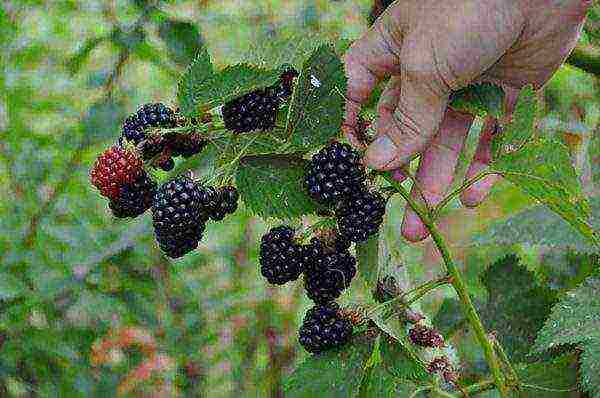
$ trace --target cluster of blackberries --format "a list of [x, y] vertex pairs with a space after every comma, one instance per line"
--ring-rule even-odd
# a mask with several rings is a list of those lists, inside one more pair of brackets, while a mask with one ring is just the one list
[[275, 126], [277, 114], [281, 103], [292, 95], [294, 78], [299, 75], [293, 68], [289, 68], [281, 75], [278, 83], [270, 87], [253, 91], [235, 99], [225, 104], [222, 109], [222, 115], [225, 126], [228, 130], [238, 133], [248, 132], [257, 130], [262, 131], [272, 130]]
[[152, 215], [156, 238], [162, 251], [171, 258], [178, 258], [196, 249], [205, 229], [205, 225], [208, 220], [219, 221], [223, 219], [225, 215], [234, 213], [237, 208], [238, 194], [234, 187], [221, 187], [217, 189], [213, 187], [205, 187], [196, 182], [188, 175], [181, 175], [167, 182], [158, 189], [152, 205]]
[[186, 158], [200, 153], [208, 142], [198, 133], [192, 133], [180, 134], [176, 133], [158, 134], [153, 134], [151, 130], [156, 128], [167, 129], [178, 127], [185, 123], [185, 119], [181, 117], [172, 109], [161, 103], [149, 103], [143, 105], [133, 114], [127, 117], [123, 124], [119, 143], [123, 146], [126, 142], [138, 146], [144, 160], [154, 159], [154, 166], [166, 171], [172, 170], [175, 164], [173, 158], [180, 156]]
[[366, 176], [359, 154], [348, 145], [337, 142], [333, 142], [313, 156], [307, 167], [305, 174], [305, 182], [310, 196], [320, 204], [334, 208], [341, 236], [355, 243], [365, 242], [371, 236], [377, 233], [384, 217], [386, 202], [382, 195], [378, 192], [368, 190], [365, 182]]
[[192, 180], [190, 176], [184, 175], [176, 177], [158, 188], [157, 184], [144, 169], [144, 161], [158, 157], [161, 161], [158, 166], [168, 171], [173, 168], [173, 156], [188, 157], [200, 152], [206, 143], [198, 134], [156, 133], [150, 132], [148, 128], [172, 128], [181, 123], [175, 113], [163, 104], [146, 104], [125, 120], [119, 142], [99, 156], [90, 173], [91, 182], [109, 202], [109, 207], [115, 217], [122, 218], [136, 218], [151, 208], [156, 238], [162, 251], [171, 258], [178, 258], [197, 248], [208, 220], [220, 221], [237, 210], [239, 194], [234, 187], [204, 187]]
[[290, 226], [279, 226], [272, 229], [262, 237], [260, 248], [260, 271], [269, 283], [279, 285], [298, 279], [299, 275], [304, 274], [304, 286], [308, 297], [317, 304], [309, 310], [300, 329], [300, 342], [309, 352], [316, 353], [342, 345], [350, 339], [353, 325], [339, 314], [337, 304], [334, 302], [349, 285], [356, 274], [356, 259], [349, 253], [350, 244], [336, 236], [313, 238], [309, 244], [303, 245], [295, 241], [295, 232]]

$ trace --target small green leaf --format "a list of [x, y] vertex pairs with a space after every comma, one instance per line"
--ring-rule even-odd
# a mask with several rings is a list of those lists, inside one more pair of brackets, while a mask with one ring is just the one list
[[443, 335], [452, 335], [456, 331], [461, 329], [467, 323], [459, 301], [455, 298], [445, 298], [436, 315], [432, 322], [434, 327]]
[[[587, 240], [562, 218], [545, 206], [536, 206], [506, 219], [495, 222], [486, 230], [473, 238], [474, 243], [479, 244], [502, 245], [524, 244], [549, 246], [555, 248], [572, 248], [580, 252], [593, 253], [598, 250], [591, 242]], [[593, 198], [589, 200], [591, 211], [590, 225], [595, 230], [600, 230], [600, 198]]]
[[467, 87], [457, 91], [452, 94], [450, 100], [450, 106], [454, 109], [472, 114], [481, 117], [489, 115], [499, 118], [503, 116], [504, 91], [501, 87], [490, 83], [479, 83]]
[[19, 279], [13, 275], [7, 272], [0, 272], [0, 300], [8, 300], [13, 299], [22, 295], [26, 293], [27, 288], [23, 282]]
[[481, 311], [482, 320], [487, 329], [495, 331], [499, 340], [513, 361], [524, 361], [537, 334], [542, 327], [552, 307], [556, 300], [555, 293], [546, 288], [540, 286], [532, 273], [519, 263], [519, 259], [515, 255], [510, 255], [490, 266], [483, 275], [482, 280], [489, 293], [489, 299]]
[[408, 354], [404, 347], [397, 342], [389, 338], [382, 336], [380, 346], [382, 367], [397, 379], [408, 380], [418, 382], [427, 382], [431, 378], [429, 374], [421, 361], [416, 361], [412, 355]]
[[294, 147], [301, 151], [306, 152], [325, 144], [331, 139], [339, 134], [343, 118], [344, 94], [346, 90], [346, 78], [342, 62], [331, 46], [323, 45], [317, 49], [305, 63], [301, 71], [291, 102], [286, 129], [290, 136], [290, 140]]
[[537, 337], [534, 348], [534, 352], [542, 352], [548, 349], [567, 344], [577, 344], [584, 351], [581, 357], [581, 383], [585, 390], [594, 398], [600, 397], [600, 373], [597, 368], [600, 361], [600, 277], [590, 277], [578, 288], [570, 292], [552, 309], [552, 313]]
[[521, 147], [530, 140], [534, 133], [535, 121], [537, 115], [538, 103], [535, 92], [532, 85], [527, 85], [520, 91], [517, 102], [510, 121], [503, 129], [502, 134], [497, 135], [497, 139], [501, 141], [501, 145], [511, 150]]
[[363, 377], [363, 368], [372, 353], [374, 340], [361, 336], [354, 339], [347, 345], [339, 349], [308, 357], [305, 361], [296, 368], [286, 381], [285, 396], [291, 398], [338, 397], [346, 398], [355, 396]]
[[568, 150], [562, 143], [551, 139], [542, 138], [525, 144], [519, 151], [506, 153], [492, 163], [492, 169], [503, 176], [528, 194], [542, 203], [569, 223], [587, 239], [591, 242], [600, 247], [600, 239], [597, 232], [589, 225], [588, 218], [590, 213], [589, 204], [583, 195], [579, 180], [571, 162]]
[[314, 214], [317, 210], [317, 206], [308, 195], [303, 184], [306, 161], [299, 157], [284, 155], [266, 155], [264, 156], [249, 156], [241, 159], [237, 174], [237, 185], [244, 203], [254, 212], [262, 217], [272, 217], [284, 219], [289, 218], [295, 218], [308, 214]]
[[178, 89], [178, 100], [182, 113], [189, 117], [197, 115], [198, 111], [197, 107], [199, 102], [200, 92], [205, 86], [209, 85], [214, 73], [212, 63], [206, 47], [202, 47], [194, 60], [188, 67], [179, 82]]
[[159, 25], [159, 37], [166, 43], [169, 55], [176, 63], [186, 65], [193, 61], [197, 54], [203, 52], [204, 41], [196, 25], [190, 22], [181, 21], [173, 19], [166, 19]]

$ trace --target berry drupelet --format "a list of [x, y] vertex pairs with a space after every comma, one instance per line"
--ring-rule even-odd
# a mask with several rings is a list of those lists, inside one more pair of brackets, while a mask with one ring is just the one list
[[154, 196], [156, 192], [157, 186], [156, 182], [152, 179], [144, 172], [132, 183], [124, 185], [120, 187], [120, 192], [117, 199], [110, 201], [109, 206], [114, 216], [118, 218], [134, 218], [142, 214], [152, 206]]
[[200, 188], [190, 177], [182, 175], [166, 183], [159, 188], [155, 196], [152, 208], [153, 222], [156, 238], [162, 251], [171, 258], [179, 258], [195, 249], [202, 236], [208, 216], [203, 207], [200, 200]]
[[144, 173], [142, 160], [135, 151], [115, 145], [107, 150], [98, 157], [90, 173], [91, 182], [100, 192], [104, 196], [112, 200], [118, 200], [123, 185], [134, 183], [139, 176]]
[[335, 203], [335, 201], [345, 198], [364, 190], [365, 176], [365, 170], [361, 163], [359, 154], [348, 145], [337, 142], [333, 142], [313, 156], [307, 167], [305, 174], [305, 182], [307, 186], [309, 194], [319, 203], [327, 205]]
[[385, 215], [385, 208], [386, 204], [385, 200], [379, 193], [362, 190], [352, 195], [348, 198], [338, 202], [336, 208], [336, 215], [340, 234], [344, 237], [353, 242], [359, 243], [364, 242], [371, 236], [377, 233]]
[[122, 136], [132, 143], [137, 144], [146, 138], [145, 130], [150, 127], [156, 127], [171, 128], [176, 126], [177, 122], [176, 116], [173, 110], [161, 103], [148, 103], [143, 105], [133, 114], [126, 118], [122, 127]]
[[308, 310], [299, 331], [299, 342], [306, 350], [312, 353], [318, 353], [342, 346], [348, 342], [352, 335], [352, 325], [350, 321], [341, 317], [338, 312], [339, 308], [335, 302], [331, 302], [324, 305], [317, 305]]
[[334, 300], [340, 296], [343, 290], [347, 288], [356, 274], [356, 260], [350, 253], [347, 248], [336, 243], [333, 247], [328, 246], [322, 241], [317, 238], [313, 238], [310, 244], [302, 250], [304, 255], [303, 260], [305, 267], [304, 279], [305, 283], [305, 289], [309, 298], [317, 303], [326, 303]]
[[267, 280], [270, 284], [282, 285], [290, 281], [296, 280], [304, 270], [303, 263], [303, 248], [298, 244], [294, 242], [295, 231], [290, 227], [282, 225], [271, 229], [268, 233], [263, 236], [261, 240], [259, 258], [261, 273]]

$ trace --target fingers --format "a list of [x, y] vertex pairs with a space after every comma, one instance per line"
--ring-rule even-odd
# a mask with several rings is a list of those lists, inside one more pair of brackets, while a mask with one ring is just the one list
[[[474, 118], [472, 115], [457, 112], [448, 108], [441, 124], [440, 130], [422, 156], [416, 177], [416, 181], [411, 193], [412, 197], [421, 202], [425, 201], [429, 207], [434, 207], [442, 200], [446, 192], [452, 183], [456, 165]], [[402, 226], [402, 233], [406, 239], [415, 242], [425, 239], [429, 234], [426, 228], [413, 210], [407, 207]]]
[[361, 107], [368, 99], [376, 85], [385, 77], [398, 71], [399, 60], [398, 55], [400, 47], [400, 40], [396, 40], [386, 29], [388, 21], [380, 20], [360, 40], [356, 41], [344, 56], [344, 61], [348, 80], [346, 98], [346, 114], [343, 129], [346, 134], [352, 135], [356, 126]]
[[[498, 130], [498, 122], [495, 118], [489, 117], [485, 121], [480, 136], [479, 143], [472, 161], [467, 171], [465, 178], [467, 180], [474, 178], [489, 167], [492, 161], [492, 142], [494, 135]], [[500, 175], [488, 175], [471, 186], [462, 192], [460, 199], [464, 206], [469, 207], [476, 207], [486, 198], [494, 184], [500, 179]], [[505, 114], [508, 115], [512, 114], [520, 91], [506, 87], [504, 89], [506, 94], [505, 101]]]
[[448, 102], [449, 90], [444, 89], [429, 78], [425, 79], [417, 78], [407, 73], [401, 75], [402, 83], [397, 108], [392, 116], [382, 120], [379, 126], [379, 136], [368, 149], [366, 155], [367, 164], [374, 168], [382, 170], [389, 170], [394, 169], [406, 163], [415, 154], [423, 151], [426, 145], [437, 132]]

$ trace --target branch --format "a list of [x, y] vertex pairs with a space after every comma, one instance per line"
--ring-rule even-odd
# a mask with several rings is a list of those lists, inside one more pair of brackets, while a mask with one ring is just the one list
[[567, 63], [599, 77], [600, 77], [600, 48], [590, 45], [578, 44], [567, 59]]
[[452, 278], [452, 284], [461, 302], [463, 310], [467, 317], [472, 328], [473, 328], [479, 343], [483, 348], [485, 357], [501, 396], [504, 398], [509, 396], [509, 390], [505, 384], [503, 375], [495, 351], [469, 295], [467, 288], [462, 278], [461, 273], [453, 261], [448, 248], [442, 236], [430, 216], [418, 203], [413, 200], [408, 192], [398, 182], [394, 180], [390, 172], [387, 172], [382, 175], [400, 194], [420, 218], [429, 231], [445, 263], [448, 273]]

